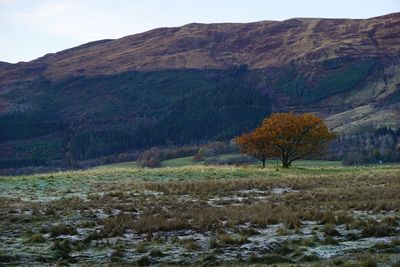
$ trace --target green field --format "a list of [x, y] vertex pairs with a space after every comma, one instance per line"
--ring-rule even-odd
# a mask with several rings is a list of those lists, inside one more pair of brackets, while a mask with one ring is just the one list
[[256, 165], [242, 166], [214, 166], [194, 165], [190, 157], [161, 162], [163, 167], [154, 169], [138, 168], [135, 163], [112, 164], [83, 171], [74, 171], [11, 177], [0, 177], [0, 265], [27, 265], [82, 264], [91, 266], [128, 265], [219, 265], [238, 266], [275, 264], [279, 266], [296, 265], [397, 266], [400, 260], [400, 165], [357, 167], [342, 167], [339, 162], [313, 161], [299, 161], [290, 169], [277, 168], [272, 160], [264, 170]]
[[[165, 160], [161, 162], [161, 167], [178, 167], [200, 165], [206, 165], [204, 160], [209, 160], [213, 159], [216, 160], [215, 156], [206, 157], [203, 161], [197, 161], [199, 162], [194, 161], [192, 155], [187, 157], [177, 158], [175, 159]], [[301, 168], [302, 167], [311, 167], [315, 168], [322, 167], [337, 167], [342, 166], [342, 161], [334, 161], [312, 160], [301, 160], [293, 162], [293, 166]], [[95, 168], [98, 169], [119, 168], [123, 167], [132, 168], [136, 168], [137, 166], [136, 161], [131, 162], [117, 163], [113, 164], [103, 165]], [[223, 161], [229, 159], [233, 159], [243, 155], [238, 153], [232, 153], [230, 154], [224, 154], [220, 156], [220, 160]], [[266, 165], [274, 167], [280, 164], [280, 160], [267, 160]], [[260, 165], [260, 162], [257, 162], [250, 164], [255, 166]]]

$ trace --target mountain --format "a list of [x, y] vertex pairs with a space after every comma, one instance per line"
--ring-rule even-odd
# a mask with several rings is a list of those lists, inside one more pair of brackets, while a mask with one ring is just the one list
[[395, 129], [400, 126], [400, 12], [384, 16], [361, 20], [347, 19], [296, 18], [283, 21], [264, 21], [252, 23], [189, 24], [181, 27], [161, 28], [113, 40], [101, 40], [44, 56], [32, 61], [12, 64], [0, 61], [0, 167], [48, 164], [61, 159], [68, 153], [81, 160], [168, 144], [189, 144], [213, 139], [228, 138], [255, 127], [269, 113], [282, 111], [313, 112], [324, 118], [333, 130], [345, 133], [384, 126], [389, 126]]

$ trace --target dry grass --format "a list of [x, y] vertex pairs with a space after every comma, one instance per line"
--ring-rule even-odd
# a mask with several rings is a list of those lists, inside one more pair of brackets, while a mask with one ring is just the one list
[[[249, 169], [249, 173], [255, 175], [247, 178], [240, 178], [245, 168], [236, 169], [240, 174], [230, 179], [226, 176], [234, 172], [235, 168], [194, 168], [219, 178], [211, 179], [176, 181], [147, 181], [124, 178], [116, 178], [103, 182], [105, 178], [87, 178], [86, 183], [91, 183], [83, 197], [72, 197], [41, 202], [33, 202], [13, 197], [0, 197], [0, 229], [4, 235], [22, 235], [26, 246], [47, 246], [50, 250], [49, 242], [54, 243], [48, 255], [36, 261], [52, 262], [55, 256], [64, 261], [74, 261], [70, 256], [72, 251], [82, 251], [104, 245], [111, 248], [109, 260], [118, 265], [130, 253], [145, 253], [143, 262], [155, 262], [157, 257], [163, 259], [168, 256], [158, 257], [156, 251], [160, 244], [174, 244], [194, 253], [204, 249], [204, 245], [191, 237], [186, 241], [177, 239], [172, 233], [183, 231], [191, 231], [197, 233], [206, 233], [210, 236], [209, 247], [217, 254], [225, 249], [242, 245], [261, 230], [271, 225], [281, 224], [277, 231], [277, 236], [285, 236], [300, 232], [309, 220], [318, 223], [314, 235], [318, 232], [324, 234], [323, 238], [310, 239], [287, 245], [287, 249], [275, 250], [269, 255], [256, 255], [247, 259], [245, 263], [281, 263], [287, 261], [289, 253], [298, 253], [297, 261], [314, 259], [303, 257], [299, 246], [307, 247], [322, 244], [337, 245], [339, 239], [355, 240], [364, 237], [397, 236], [400, 219], [397, 214], [400, 208], [400, 171], [397, 167], [376, 169], [350, 169], [346, 172], [340, 168], [322, 173], [319, 169], [315, 174], [312, 169], [294, 170], [275, 176], [268, 170], [261, 176], [263, 171], [258, 169]], [[106, 244], [111, 240], [124, 240], [123, 236], [128, 233], [146, 237], [138, 244], [116, 243]], [[83, 240], [76, 243], [54, 241], [64, 239], [63, 235], [78, 235]], [[360, 234], [342, 235], [336, 230], [344, 225], [349, 229], [355, 229]], [[218, 262], [218, 258], [199, 257], [201, 264]], [[398, 245], [380, 245], [384, 251], [393, 251]], [[74, 176], [67, 178], [59, 176], [61, 184], [69, 179], [78, 182]], [[361, 212], [370, 213], [368, 219], [356, 214]], [[43, 242], [43, 233], [50, 233], [50, 239]], [[179, 171], [175, 169], [166, 171], [168, 176]], [[275, 193], [276, 189], [288, 189], [283, 193]], [[13, 261], [12, 255], [3, 256]], [[166, 237], [159, 233], [170, 232]], [[185, 173], [189, 170], [185, 168], [180, 171]]]

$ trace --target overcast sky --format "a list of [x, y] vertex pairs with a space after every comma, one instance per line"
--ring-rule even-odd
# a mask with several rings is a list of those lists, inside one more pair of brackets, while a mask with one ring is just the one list
[[32, 60], [47, 53], [55, 52], [94, 40], [116, 38], [152, 29], [157, 27], [178, 26], [193, 22], [209, 23], [216, 22], [247, 22], [265, 20], [283, 20], [296, 17], [353, 18], [367, 18], [400, 11], [400, 0], [234, 0], [90, 0], [0, 0], [0, 61], [13, 62]]

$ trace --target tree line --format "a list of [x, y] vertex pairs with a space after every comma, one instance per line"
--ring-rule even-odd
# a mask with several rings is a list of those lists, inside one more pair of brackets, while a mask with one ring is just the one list
[[339, 135], [337, 139], [333, 141], [329, 148], [328, 159], [338, 160], [342, 160], [344, 165], [350, 165], [371, 164], [393, 162], [400, 162], [400, 129], [394, 130], [388, 127], [382, 127], [377, 129], [371, 128], [366, 128], [360, 129], [356, 132]]

